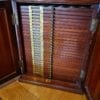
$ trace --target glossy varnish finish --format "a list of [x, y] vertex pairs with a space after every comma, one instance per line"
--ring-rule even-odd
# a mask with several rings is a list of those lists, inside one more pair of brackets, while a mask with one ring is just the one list
[[100, 72], [100, 24], [98, 27], [97, 34], [96, 38], [95, 45], [92, 56], [90, 64], [90, 66], [87, 78], [86, 83], [86, 88], [88, 92], [90, 95], [91, 98], [92, 96], [93, 100], [100, 100], [100, 74], [99, 76]]
[[[88, 71], [86, 83], [86, 89], [91, 96], [94, 100], [99, 100], [100, 98], [100, 77], [99, 79], [100, 68], [98, 67], [100, 64], [100, 57], [99, 53], [100, 45], [100, 27], [97, 29], [99, 29], [97, 34], [96, 35], [90, 32], [90, 28], [92, 19], [96, 15], [96, 11], [92, 12], [94, 8], [90, 8], [91, 3], [92, 4], [99, 3], [99, 0], [58, 0], [60, 1], [54, 0], [16, 0], [19, 5], [19, 17], [21, 33], [16, 33], [22, 41], [18, 41], [21, 48], [23, 48], [23, 52], [20, 52], [19, 56], [25, 58], [24, 66], [19, 62], [20, 65], [18, 65], [18, 58], [15, 34], [13, 28], [11, 20], [11, 8], [10, 10], [11, 4], [10, 6], [8, 2], [0, 2], [0, 20], [0, 33], [0, 84], [5, 78], [9, 79], [8, 77], [12, 76], [16, 74], [16, 69], [20, 69], [17, 67], [24, 67], [25, 71], [25, 72], [21, 77], [20, 79], [21, 81], [35, 84], [59, 89], [68, 90], [76, 92], [81, 93], [82, 91], [81, 83], [83, 82], [82, 76], [82, 74], [80, 78], [81, 70], [87, 72], [88, 67], [87, 64], [87, 58], [89, 62], [89, 60], [90, 50], [92, 54], [92, 50], [90, 47], [92, 43], [95, 39], [96, 38], [95, 46], [93, 52], [89, 70]], [[29, 21], [29, 12], [28, 5], [35, 4], [33, 3], [37, 4], [36, 3], [40, 5], [45, 5], [50, 4], [47, 6], [52, 6], [51, 9], [46, 6], [44, 10], [43, 16], [44, 20], [43, 27], [44, 35], [43, 33], [44, 47], [43, 45], [44, 51], [44, 77], [36, 76], [34, 73], [32, 62], [31, 45]], [[51, 58], [52, 60], [52, 66], [50, 66], [51, 64]], [[67, 4], [67, 7], [64, 6]], [[51, 50], [51, 46], [52, 48], [52, 53]], [[50, 40], [53, 39], [53, 41]]]
[[16, 42], [13, 40], [15, 40], [12, 28], [11, 17], [9, 16], [10, 12], [9, 13], [10, 9], [8, 4], [7, 6], [6, 3], [0, 3], [0, 82], [2, 81], [3, 83], [3, 79], [4, 79], [11, 76], [12, 75], [16, 74], [16, 69], [17, 67], [15, 66], [18, 66], [17, 57], [18, 59], [17, 53]]
[[14, 82], [10, 84], [9, 84], [6, 86], [0, 89], [0, 98], [4, 100], [13, 100], [11, 99], [16, 100], [27, 100], [28, 97], [28, 100], [67, 100], [65, 99], [70, 100], [86, 100], [86, 99], [85, 95], [76, 94], [62, 91], [54, 89], [47, 88], [39, 86], [28, 84], [20, 82]]
[[70, 80], [68, 81], [74, 81], [74, 82], [79, 80], [80, 78], [80, 69], [85, 70], [87, 57], [89, 52], [90, 41], [92, 36], [91, 32], [89, 31], [90, 25], [91, 20], [92, 10], [87, 8], [77, 8], [73, 7], [73, 8], [56, 7], [55, 10], [55, 14], [54, 31], [54, 45], [53, 66], [53, 78], [56, 79], [64, 81]]
[[[81, 88], [80, 82], [81, 82], [80, 76], [81, 70], [82, 70], [86, 71], [87, 67], [87, 61], [89, 54], [89, 50], [91, 43], [92, 36], [93, 36], [90, 30], [91, 23], [93, 11], [95, 10], [89, 6], [80, 7], [76, 6], [70, 7], [71, 6], [66, 7], [60, 6], [55, 6], [49, 5], [47, 6], [44, 5], [43, 18], [43, 29], [44, 57], [44, 77], [37, 77], [34, 73], [33, 67], [32, 64], [32, 51], [30, 38], [30, 32], [29, 13], [29, 5], [19, 5], [20, 15], [19, 17], [21, 18], [22, 36], [23, 41], [25, 62], [26, 64], [25, 66], [26, 70], [25, 75], [22, 76], [22, 81], [31, 82], [28, 80], [32, 80], [31, 83], [47, 86], [59, 88], [61, 89], [61, 87], [59, 86], [62, 86], [62, 89], [67, 90], [68, 90], [69, 86], [73, 91], [77, 90], [75, 91], [79, 92]], [[51, 54], [51, 48], [52, 50], [52, 57]], [[52, 63], [50, 59], [50, 57], [52, 59]], [[51, 72], [51, 77], [49, 77], [49, 76]], [[51, 40], [52, 38], [52, 42], [51, 44]], [[52, 7], [50, 8], [49, 6], [50, 6]], [[51, 64], [51, 68], [50, 66]], [[68, 89], [67, 87], [68, 85]]]
[[[0, 58], [0, 68], [1, 66], [0, 73], [0, 77], [4, 76], [4, 75], [9, 73], [13, 71], [15, 69], [13, 68], [14, 69], [9, 69], [12, 65], [13, 67], [13, 63], [11, 62], [13, 62], [12, 59], [8, 59], [13, 57], [12, 56], [11, 51], [7, 48], [11, 48], [10, 47], [9, 43], [8, 45], [9, 41], [9, 40], [5, 38], [10, 38], [8, 36], [9, 33], [8, 26], [6, 26], [7, 22], [6, 15], [6, 13], [4, 9], [0, 9], [0, 20], [2, 17], [2, 20], [0, 22], [0, 56], [3, 56], [1, 57]], [[7, 66], [8, 66], [8, 68], [4, 68]], [[5, 60], [6, 57], [7, 60]], [[4, 72], [8, 71], [7, 72], [7, 73]], [[6, 34], [7, 32], [8, 34]]]

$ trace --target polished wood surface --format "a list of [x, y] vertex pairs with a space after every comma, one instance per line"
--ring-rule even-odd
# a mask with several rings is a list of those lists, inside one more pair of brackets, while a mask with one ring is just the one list
[[11, 68], [12, 65], [13, 67], [13, 63], [12, 59], [8, 59], [11, 58], [12, 58], [11, 50], [10, 45], [9, 43], [8, 45], [9, 41], [9, 36], [8, 38], [9, 30], [7, 28], [9, 27], [5, 25], [7, 25], [6, 16], [6, 14], [5, 9], [0, 9], [0, 19], [2, 19], [0, 22], [0, 78], [4, 76], [6, 76], [4, 75], [14, 71], [14, 67]]
[[100, 64], [100, 24], [99, 24], [96, 36], [95, 46], [93, 52], [91, 59], [90, 66], [88, 73], [86, 84], [86, 88], [88, 91], [90, 95], [91, 98], [92, 96], [93, 100], [100, 100], [100, 66], [99, 68]]
[[[49, 6], [51, 5], [44, 5], [43, 14], [43, 19], [44, 17], [43, 24], [43, 32], [44, 54], [44, 76], [47, 80], [49, 77], [50, 72], [52, 75], [51, 79], [57, 81], [62, 81], [62, 84], [59, 84], [59, 82], [56, 82], [52, 83], [51, 81], [52, 86], [54, 83], [56, 88], [56, 85], [58, 85], [60, 86], [57, 87], [63, 86], [63, 81], [64, 82], [68, 82], [68, 84], [72, 82], [72, 84], [71, 88], [73, 87], [79, 89], [79, 91], [81, 91], [80, 86], [81, 88], [81, 83], [80, 85], [81, 80], [80, 75], [82, 69], [85, 73], [87, 70], [87, 64], [88, 56], [90, 52], [89, 51], [91, 43], [91, 39], [93, 38], [93, 35], [90, 30], [91, 24], [92, 19], [91, 21], [92, 16], [94, 13], [94, 6], [80, 6], [74, 5], [73, 7], [69, 6], [54, 6], [54, 8], [52, 8], [52, 4], [50, 8]], [[20, 22], [23, 47], [25, 47], [23, 49], [25, 60], [26, 75], [28, 75], [28, 77], [26, 76], [21, 78], [23, 82], [24, 81], [29, 79], [29, 82], [34, 81], [31, 77], [36, 77], [36, 75], [34, 73], [34, 68], [33, 70], [34, 65], [32, 65], [32, 52], [30, 35], [29, 10], [29, 5], [26, 5], [18, 4], [19, 14], [19, 20], [22, 22]], [[53, 40], [51, 44], [51, 33], [53, 37], [52, 38]], [[50, 50], [52, 49], [52, 57], [51, 57]], [[37, 81], [41, 83], [42, 83], [41, 79]], [[50, 66], [52, 63], [52, 68], [50, 70]], [[44, 81], [42, 85], [46, 84], [45, 83]], [[35, 12], [36, 15], [39, 12]], [[50, 57], [52, 60], [52, 62], [50, 61]], [[52, 44], [52, 48], [51, 47]], [[29, 77], [30, 75], [30, 79]]]
[[79, 8], [75, 7], [71, 8], [63, 7], [56, 7], [55, 10], [55, 14], [54, 31], [54, 47], [53, 64], [53, 77], [55, 80], [70, 81], [74, 81], [74, 82], [79, 80], [80, 78], [80, 70], [84, 70], [85, 72], [86, 67], [87, 55], [88, 57], [90, 43], [92, 35], [89, 30], [90, 26], [91, 19], [92, 9], [88, 8]]
[[0, 96], [1, 100], [28, 100], [26, 99], [31, 100], [86, 100], [86, 99], [85, 95], [81, 95], [67, 92], [57, 90], [43, 87], [32, 85], [19, 82], [14, 82], [0, 89]]
[[93, 99], [95, 100], [99, 100], [100, 98], [100, 81], [99, 79], [96, 85], [95, 91]]
[[[51, 7], [44, 7], [44, 13], [43, 11], [44, 17], [43, 24], [43, 28], [44, 36], [43, 34], [44, 44], [44, 76], [47, 79], [42, 78], [37, 78], [36, 76], [36, 80], [34, 80], [35, 76], [32, 64], [31, 43], [30, 39], [30, 35], [29, 18], [29, 9], [27, 5], [22, 5], [24, 6], [19, 6], [20, 12], [20, 17], [19, 15], [21, 22], [22, 31], [22, 35], [24, 54], [26, 66], [25, 64], [26, 71], [25, 74], [26, 74], [25, 76], [23, 75], [20, 80], [25, 82], [29, 82], [29, 84], [32, 80], [34, 84], [37, 80], [39, 85], [39, 80], [41, 85], [46, 86], [57, 87], [61, 89], [60, 86], [62, 86], [62, 89], [65, 90], [70, 90], [70, 89], [66, 87], [70, 87], [71, 89], [71, 90], [75, 91], [75, 88], [78, 93], [81, 92], [82, 92], [80, 85], [80, 83], [76, 82], [75, 78], [73, 77], [76, 77], [76, 71], [74, 70], [78, 70], [78, 67], [77, 67], [73, 65], [73, 67], [76, 67], [76, 69], [71, 67], [72, 69], [72, 71], [67, 68], [66, 65], [66, 58], [65, 58], [61, 60], [59, 55], [58, 54], [54, 54], [55, 56], [53, 60], [54, 62], [53, 68], [53, 72], [52, 79], [55, 79], [55, 81], [49, 83], [49, 84], [44, 80], [48, 79], [49, 78], [50, 68], [50, 64], [51, 64], [50, 60], [51, 40], [51, 35], [53, 27], [52, 26], [53, 22], [52, 21], [53, 12]], [[62, 31], [55, 31], [55, 38], [61, 38], [60, 37], [62, 38], [57, 40], [55, 39], [54, 46], [56, 50], [56, 51], [61, 51], [61, 48], [64, 47], [68, 46], [69, 45], [64, 45], [63, 46], [64, 36], [66, 41], [67, 35], [65, 34], [69, 34], [70, 36], [70, 33], [65, 31], [65, 32], [62, 33]], [[57, 22], [61, 22], [64, 24], [64, 20], [63, 23], [62, 21], [59, 17], [56, 22], [55, 27], [57, 26]], [[59, 65], [56, 64], [59, 64], [60, 67], [57, 68], [57, 70], [54, 68]], [[68, 73], [63, 73], [64, 75], [63, 77], [62, 73], [64, 70]], [[67, 82], [68, 81], [66, 80], [70, 80], [70, 82]], [[60, 59], [59, 61], [57, 60], [58, 58]], [[60, 68], [63, 66], [64, 66], [64, 68]], [[80, 74], [80, 68], [79, 70], [79, 74]], [[57, 72], [58, 75], [56, 75], [56, 71]], [[61, 83], [61, 80], [64, 81]], [[57, 83], [56, 81], [57, 79], [58, 81]], [[65, 81], [66, 81], [64, 84], [63, 82]], [[61, 54], [59, 52], [57, 53]], [[69, 68], [71, 66], [70, 64]], [[77, 22], [76, 19], [75, 21]], [[76, 35], [77, 37], [77, 32]], [[33, 74], [33, 79], [32, 77]], [[72, 82], [74, 83], [69, 83]], [[78, 76], [79, 79], [79, 75]], [[43, 79], [44, 81], [42, 81]], [[62, 45], [59, 45], [60, 44]], [[55, 53], [55, 50], [54, 51]], [[61, 72], [58, 72], [59, 71]]]
[[62, 4], [60, 3], [65, 4], [65, 3], [68, 4], [86, 4], [99, 3], [100, 1], [98, 0], [27, 0], [29, 1], [25, 0], [17, 0], [17, 2], [26, 3], [30, 3], [28, 2], [33, 3], [55, 3]]
[[22, 75], [19, 80], [22, 82], [24, 82], [28, 83], [42, 86], [49, 87], [56, 89], [59, 89], [67, 91], [74, 92], [82, 94], [83, 92], [82, 88], [80, 84], [81, 83], [75, 82], [77, 83], [68, 81], [65, 82], [60, 80], [55, 80], [41, 77], [37, 76], [33, 75], [35, 76], [26, 74], [24, 75]]
[[16, 69], [17, 67], [15, 66], [18, 66], [17, 57], [17, 49], [15, 39], [14, 33], [12, 29], [13, 25], [12, 27], [11, 17], [10, 15], [11, 13], [9, 4], [6, 4], [6, 2], [2, 2], [2, 4], [0, 1], [0, 82], [4, 80], [2, 79], [4, 79], [11, 76], [11, 75], [16, 74]]
[[[82, 92], [80, 76], [80, 70], [82, 69], [87, 71], [87, 67], [85, 66], [86, 64], [89, 52], [89, 49], [91, 41], [90, 41], [93, 35], [94, 35], [93, 40], [96, 37], [96, 39], [95, 46], [93, 52], [89, 70], [88, 73], [86, 85], [86, 89], [94, 100], [99, 100], [100, 98], [100, 77], [99, 79], [100, 68], [98, 67], [100, 64], [99, 50], [100, 48], [99, 43], [100, 45], [100, 27], [99, 25], [99, 30], [97, 34], [95, 35], [93, 34], [91, 35], [89, 28], [90, 28], [91, 18], [95, 16], [97, 14], [93, 10], [88, 4], [97, 3], [99, 3], [99, 0], [83, 0], [78, 0], [80, 1], [74, 0], [63, 0], [59, 1], [53, 0], [28, 0], [30, 1], [24, 0], [17, 0], [18, 4], [21, 5], [22, 3], [27, 4], [32, 3], [46, 4], [50, 3], [55, 4], [67, 4], [67, 6], [72, 5], [77, 8], [70, 7], [67, 9], [60, 6], [60, 8], [58, 7], [54, 8], [55, 11], [53, 13], [52, 9], [44, 9], [44, 21], [43, 25], [44, 29], [44, 37], [43, 35], [44, 41], [44, 77], [35, 76], [33, 77], [32, 61], [30, 40], [29, 23], [29, 18], [27, 6], [19, 9], [20, 13], [19, 14], [20, 22], [22, 26], [20, 26], [22, 33], [20, 36], [22, 35], [23, 51], [25, 59], [26, 73], [28, 74], [22, 76], [20, 79], [21, 81], [44, 86], [65, 90], [74, 91], [78, 93]], [[0, 2], [0, 20], [0, 33], [0, 82], [7, 78], [16, 74], [16, 69], [19, 69], [18, 60], [17, 46], [16, 42], [16, 38], [12, 24], [13, 24], [11, 20], [11, 4], [10, 6], [8, 2]], [[53, 30], [54, 34], [53, 41], [53, 67], [52, 80], [48, 79], [50, 70], [49, 64], [50, 66], [50, 56], [51, 56], [49, 51], [50, 49], [50, 38], [52, 30], [52, 25], [53, 23]], [[24, 98], [22, 93], [19, 98], [23, 98], [24, 100], [28, 97], [36, 99], [33, 95], [31, 95], [25, 91], [25, 95], [28, 96]], [[2, 94], [1, 92], [3, 98], [7, 99], [6, 97], [11, 98], [8, 100], [11, 100], [12, 96], [5, 95], [6, 91]], [[61, 99], [66, 99], [61, 96], [60, 100]], [[82, 7], [80, 8], [79, 3], [80, 5], [82, 4]], [[53, 16], [55, 19], [51, 20]], [[18, 100], [17, 96], [15, 100]], [[86, 3], [86, 9], [83, 5], [85, 6]], [[23, 90], [22, 88], [23, 92], [24, 94], [24, 88]], [[55, 21], [54, 23], [50, 22]], [[78, 5], [73, 5], [76, 4]], [[92, 53], [92, 48], [91, 51]], [[67, 55], [66, 57], [64, 56]], [[41, 91], [41, 86], [40, 89]]]
[[31, 100], [38, 100], [38, 99], [34, 94], [33, 92], [33, 94], [30, 92], [19, 83], [18, 82], [14, 82], [0, 89], [0, 100], [28, 100], [26, 99]]

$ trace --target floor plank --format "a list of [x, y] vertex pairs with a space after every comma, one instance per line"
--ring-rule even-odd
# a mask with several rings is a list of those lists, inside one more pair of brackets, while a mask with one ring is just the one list
[[3, 87], [3, 88], [0, 89], [0, 96], [1, 100], [86, 100], [86, 99], [85, 95], [74, 94], [74, 93], [62, 91], [54, 89], [48, 88], [43, 87], [29, 84], [23, 83], [17, 81], [15, 82], [14, 82], [8, 85]]

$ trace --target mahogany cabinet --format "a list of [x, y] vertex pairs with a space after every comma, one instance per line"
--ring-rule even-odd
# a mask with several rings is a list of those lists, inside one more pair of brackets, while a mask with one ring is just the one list
[[[99, 16], [99, 11], [100, 9], [98, 0], [59, 0], [61, 1], [53, 0], [20, 0], [14, 1], [16, 0], [11, 0], [10, 3], [12, 8], [13, 20], [13, 25], [8, 25], [13, 28], [14, 33], [10, 35], [12, 37], [8, 40], [10, 41], [14, 41], [9, 45], [12, 45], [11, 54], [13, 51], [13, 58], [16, 62], [12, 67], [17, 65], [19, 67], [14, 69], [17, 73], [21, 74], [20, 81], [44, 86], [49, 87], [65, 90], [66, 90], [78, 93], [83, 93], [84, 89], [89, 88], [92, 95], [93, 93], [91, 89], [92, 85], [93, 78], [97, 77], [94, 75], [96, 69], [97, 70], [98, 70], [99, 62], [99, 57], [97, 59], [96, 56], [99, 56], [99, 42], [98, 43], [99, 39], [98, 40], [99, 34], [98, 30]], [[95, 98], [97, 97], [96, 95], [99, 94], [98, 88], [100, 88], [100, 84], [99, 86], [100, 81], [98, 81], [98, 84], [93, 91], [97, 91], [95, 93]], [[6, 52], [6, 47], [4, 43], [5, 48], [4, 48], [3, 52]], [[2, 39], [4, 37], [0, 37], [2, 41]], [[13, 42], [15, 42], [15, 45], [13, 45]], [[100, 74], [98, 72], [97, 76]]]

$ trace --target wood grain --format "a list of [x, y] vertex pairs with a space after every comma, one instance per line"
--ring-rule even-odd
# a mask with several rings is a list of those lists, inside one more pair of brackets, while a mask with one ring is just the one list
[[24, 83], [18, 82], [13, 82], [13, 83], [6, 86], [0, 89], [0, 94], [1, 100], [27, 100], [28, 97], [28, 100], [86, 100], [86, 99], [85, 95], [81, 95], [67, 92], [57, 90], [48, 88], [45, 88], [40, 86], [32, 85]]
[[[69, 81], [67, 80], [76, 82], [75, 81], [79, 80], [80, 71], [81, 69], [85, 69], [86, 65], [87, 57], [89, 52], [89, 48], [92, 35], [89, 30], [91, 20], [92, 10], [93, 9], [85, 8], [81, 8], [59, 7], [55, 7], [55, 12], [54, 19], [55, 17], [54, 28], [54, 44], [53, 61], [53, 79], [58, 80], [67, 81]], [[81, 17], [83, 19], [77, 19]], [[72, 17], [73, 15], [73, 19]], [[58, 23], [59, 21], [59, 25]], [[70, 18], [67, 18], [68, 17]]]
[[[10, 14], [11, 16], [11, 12], [9, 3], [7, 1], [3, 2], [0, 2], [0, 20], [1, 18], [0, 23], [0, 84], [2, 80], [2, 83], [4, 79], [11, 76], [11, 75], [16, 74], [16, 70], [18, 70], [15, 68], [18, 68], [18, 64], [17, 60], [18, 62], [17, 48], [16, 44], [16, 40], [12, 24], [11, 18]], [[7, 6], [6, 4], [7, 2]]]
[[[90, 29], [91, 18], [92, 16], [93, 10], [94, 9], [89, 6], [80, 7], [74, 6], [73, 7], [69, 6], [54, 6], [54, 9], [52, 5], [42, 5], [43, 7], [43, 19], [44, 17], [43, 24], [43, 32], [44, 54], [44, 76], [45, 78], [49, 78], [49, 74], [51, 73], [52, 75], [51, 79], [57, 81], [62, 81], [62, 85], [64, 81], [70, 83], [71, 81], [73, 85], [71, 88], [77, 83], [77, 89], [79, 89], [81, 87], [80, 82], [80, 74], [81, 70], [87, 71], [86, 70], [86, 65], [89, 53], [90, 44], [92, 36]], [[28, 10], [29, 5], [19, 5], [20, 11], [20, 15], [21, 20], [23, 45], [24, 47], [23, 49], [25, 58], [26, 68], [27, 69], [25, 74], [31, 76], [35, 77], [34, 72], [32, 69], [32, 60], [30, 35], [29, 20], [29, 8]], [[37, 19], [38, 15], [39, 12], [36, 12], [35, 10], [34, 14], [36, 15], [35, 17], [37, 21], [36, 23], [39, 24]], [[26, 79], [24, 80], [29, 79], [30, 82], [32, 80], [29, 78], [25, 78]], [[56, 81], [55, 83], [53, 86], [57, 87], [56, 86]], [[51, 39], [54, 41], [51, 44]], [[51, 55], [51, 48], [52, 50], [52, 58]], [[41, 83], [42, 81], [40, 80], [39, 82]], [[51, 38], [51, 36], [52, 36], [54, 37]], [[50, 67], [51, 65], [52, 67], [52, 68]], [[52, 59], [51, 61], [49, 60]], [[60, 84], [59, 87], [60, 89]]]
[[87, 91], [88, 90], [91, 97], [95, 100], [99, 100], [100, 98], [99, 94], [100, 96], [100, 76], [99, 78], [100, 74], [100, 66], [99, 68], [100, 64], [100, 24], [99, 22], [98, 31], [97, 29], [95, 44], [92, 55], [90, 56], [92, 56], [91, 59], [88, 72], [87, 76], [86, 85], [85, 83], [86, 87]]
[[21, 86], [18, 82], [15, 82], [11, 84], [2, 88], [1, 90], [0, 88], [0, 96], [1, 100], [28, 100], [26, 99], [31, 100], [39, 100], [37, 97], [26, 89]]

